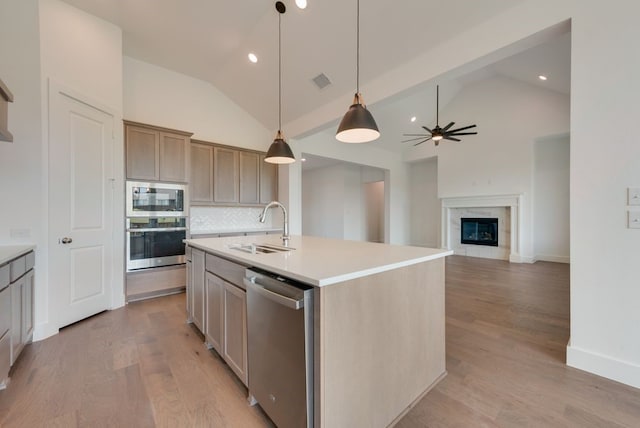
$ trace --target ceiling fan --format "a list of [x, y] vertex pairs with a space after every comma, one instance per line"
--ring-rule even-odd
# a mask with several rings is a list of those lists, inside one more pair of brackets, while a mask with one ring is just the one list
[[435, 146], [439, 145], [440, 140], [461, 141], [461, 140], [454, 137], [465, 135], [476, 135], [478, 132], [460, 132], [476, 127], [475, 124], [455, 129], [450, 129], [454, 124], [456, 122], [451, 122], [442, 129], [439, 125], [439, 116], [438, 112], [439, 104], [439, 85], [437, 85], [436, 116], [436, 125], [432, 130], [425, 126], [421, 127], [429, 133], [425, 134], [403, 134], [404, 136], [411, 137], [416, 137], [402, 141], [402, 143], [411, 142], [421, 140], [413, 145], [416, 146], [430, 140], [434, 141]]

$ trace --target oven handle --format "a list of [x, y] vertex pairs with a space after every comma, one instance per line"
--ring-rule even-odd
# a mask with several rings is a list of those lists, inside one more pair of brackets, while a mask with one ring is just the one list
[[186, 231], [188, 227], [177, 227], [173, 228], [131, 228], [127, 229], [127, 232], [165, 232], [182, 231]]

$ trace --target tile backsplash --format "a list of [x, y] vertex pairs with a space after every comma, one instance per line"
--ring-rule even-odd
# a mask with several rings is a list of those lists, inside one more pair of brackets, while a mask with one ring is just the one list
[[192, 232], [213, 230], [218, 231], [232, 231], [248, 229], [268, 229], [281, 226], [282, 217], [279, 209], [271, 209], [267, 216], [265, 223], [260, 223], [258, 219], [263, 209], [262, 207], [190, 207], [190, 228]]

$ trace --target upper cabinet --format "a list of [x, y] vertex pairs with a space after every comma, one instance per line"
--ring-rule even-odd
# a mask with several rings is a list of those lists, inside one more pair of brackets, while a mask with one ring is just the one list
[[188, 183], [189, 179], [189, 154], [191, 133], [167, 129], [128, 121], [124, 121], [125, 125], [126, 173], [127, 179], [153, 181]]
[[260, 155], [259, 161], [260, 169], [260, 204], [265, 204], [278, 199], [278, 165], [276, 164], [268, 163], [264, 161], [265, 155]]
[[2, 81], [0, 79], [0, 141], [12, 142], [13, 138], [12, 134], [8, 131], [8, 103], [13, 101], [13, 95]]
[[191, 159], [190, 192], [192, 205], [216, 205], [231, 206], [264, 204], [277, 199], [277, 165], [264, 163], [264, 153], [193, 140], [191, 144]]

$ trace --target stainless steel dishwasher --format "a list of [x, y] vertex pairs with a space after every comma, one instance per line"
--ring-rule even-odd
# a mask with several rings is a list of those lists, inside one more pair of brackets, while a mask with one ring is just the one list
[[247, 289], [248, 354], [248, 379], [249, 393], [261, 406], [266, 413], [279, 428], [313, 427], [313, 288], [276, 275], [256, 269], [246, 269], [244, 281]]

